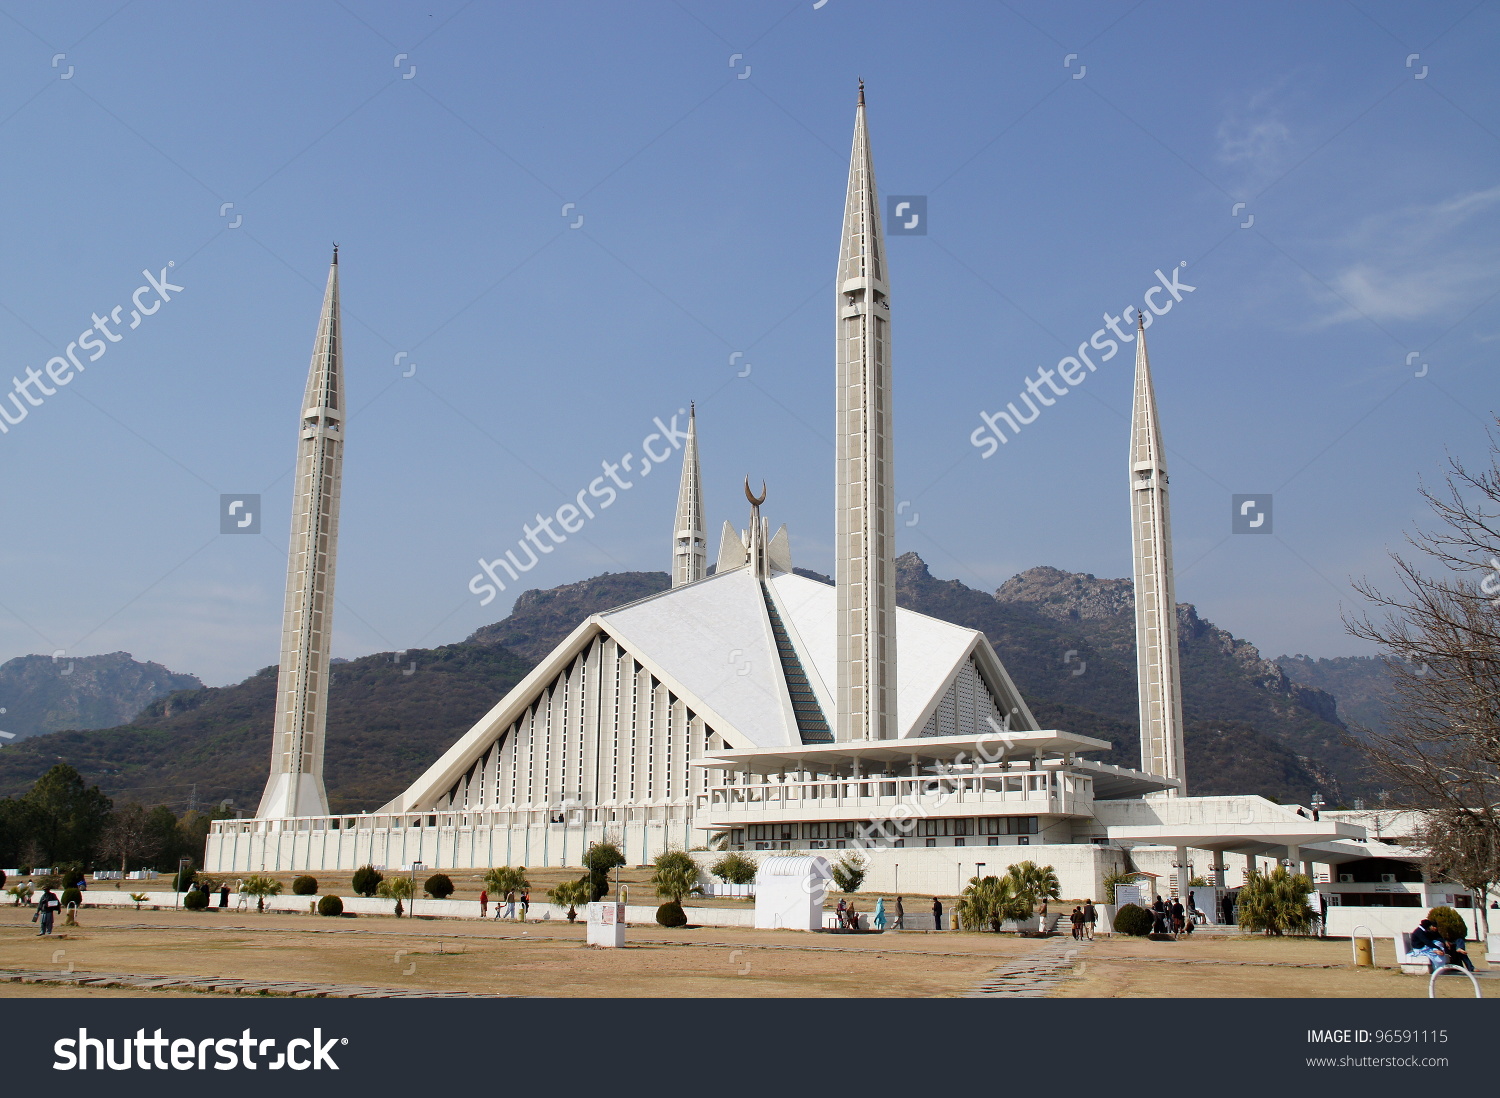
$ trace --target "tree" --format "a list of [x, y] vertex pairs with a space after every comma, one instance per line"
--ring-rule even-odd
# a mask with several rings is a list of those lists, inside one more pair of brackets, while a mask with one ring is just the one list
[[1278, 866], [1268, 874], [1251, 871], [1237, 897], [1239, 924], [1244, 929], [1279, 937], [1288, 933], [1304, 935], [1311, 931], [1316, 915], [1306, 901], [1314, 886], [1309, 877], [1301, 873], [1291, 874], [1284, 866]]
[[353, 891], [358, 895], [368, 897], [375, 896], [385, 876], [372, 866], [367, 864], [358, 868], [352, 876], [351, 885]]
[[547, 895], [550, 902], [557, 906], [567, 908], [567, 918], [572, 923], [576, 918], [576, 906], [589, 903], [592, 892], [591, 875], [585, 875], [574, 881], [568, 881], [548, 890]]
[[98, 853], [113, 864], [117, 858], [122, 876], [129, 870], [131, 862], [139, 864], [154, 856], [159, 851], [159, 839], [151, 825], [148, 813], [141, 805], [132, 803], [114, 812], [101, 838]]
[[383, 898], [400, 900], [411, 900], [415, 892], [414, 883], [410, 877], [397, 877], [384, 879], [378, 884], [377, 895]]
[[434, 899], [444, 900], [454, 892], [454, 885], [450, 877], [442, 872], [431, 876], [425, 881], [423, 887], [425, 892]]
[[621, 850], [613, 841], [603, 840], [590, 845], [583, 858], [583, 866], [589, 870], [590, 893], [589, 902], [599, 902], [609, 891], [609, 874], [611, 870], [625, 865], [626, 861]]
[[34, 839], [50, 861], [71, 860], [91, 862], [100, 839], [110, 820], [112, 803], [96, 786], [88, 787], [76, 769], [64, 763], [58, 763], [45, 773], [21, 799], [28, 807]]
[[1382, 591], [1366, 580], [1354, 585], [1371, 606], [1364, 616], [1346, 621], [1349, 633], [1378, 644], [1387, 654], [1394, 698], [1385, 731], [1359, 730], [1374, 773], [1388, 788], [1395, 802], [1420, 811], [1437, 860], [1467, 861], [1464, 850], [1479, 853], [1500, 844], [1500, 597], [1500, 464], [1500, 444], [1491, 432], [1488, 468], [1473, 470], [1451, 457], [1440, 488], [1420, 490], [1436, 517], [1436, 527], [1407, 534], [1415, 559], [1392, 553], [1399, 589]]
[[1474, 892], [1476, 899], [1476, 923], [1481, 938], [1487, 937], [1490, 930], [1485, 902], [1490, 888], [1500, 881], [1500, 833], [1488, 826], [1478, 812], [1440, 807], [1426, 812], [1417, 838], [1429, 856], [1429, 872], [1434, 879], [1450, 881]]
[[680, 904], [683, 898], [702, 889], [698, 886], [699, 870], [696, 862], [685, 852], [678, 850], [664, 850], [654, 859], [654, 870], [651, 881], [658, 897]]
[[240, 887], [240, 891], [247, 895], [256, 897], [258, 913], [264, 911], [264, 901], [266, 897], [272, 897], [280, 894], [283, 886], [279, 881], [264, 875], [254, 875], [245, 879]]
[[1029, 859], [1009, 866], [1006, 876], [1011, 881], [1011, 890], [1019, 900], [1025, 901], [1029, 913], [1040, 901], [1060, 898], [1060, 884], [1052, 866], [1038, 866]]
[[864, 856], [857, 851], [847, 851], [831, 867], [832, 878], [839, 889], [848, 894], [857, 893], [867, 874], [868, 863]]
[[526, 874], [526, 867], [516, 867], [505, 866], [490, 869], [484, 876], [485, 887], [496, 900], [502, 899], [509, 893], [521, 894], [529, 891], [531, 886]]
[[725, 854], [714, 863], [710, 870], [711, 874], [728, 884], [747, 885], [755, 881], [758, 871], [758, 866], [756, 861], [739, 852], [731, 852]]
[[1015, 878], [1008, 874], [1004, 877], [989, 876], [971, 878], [955, 907], [956, 913], [965, 927], [976, 928], [988, 927], [998, 933], [1005, 921], [1025, 919], [1030, 916], [1032, 904], [1028, 897], [1018, 892]]

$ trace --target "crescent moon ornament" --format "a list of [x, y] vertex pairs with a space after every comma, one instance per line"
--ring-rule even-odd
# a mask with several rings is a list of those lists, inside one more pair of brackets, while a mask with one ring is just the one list
[[751, 492], [748, 474], [745, 479], [744, 491], [747, 499], [753, 506], [759, 506], [764, 503], [767, 497], [766, 485], [763, 480], [761, 496], [758, 498]]

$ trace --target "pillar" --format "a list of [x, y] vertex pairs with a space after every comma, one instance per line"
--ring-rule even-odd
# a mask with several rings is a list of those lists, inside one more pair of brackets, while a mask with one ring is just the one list
[[1226, 869], [1222, 850], [1215, 850], [1212, 868], [1214, 885], [1218, 888], [1226, 888]]
[[1188, 894], [1188, 883], [1190, 878], [1188, 864], [1188, 847], [1179, 845], [1176, 849], [1177, 868], [1176, 873], [1176, 894], [1178, 898], [1185, 901]]

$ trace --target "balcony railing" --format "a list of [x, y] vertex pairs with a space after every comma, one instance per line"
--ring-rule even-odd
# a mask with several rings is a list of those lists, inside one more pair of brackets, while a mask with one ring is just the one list
[[713, 786], [699, 797], [698, 810], [714, 816], [733, 813], [802, 812], [841, 810], [864, 813], [905, 804], [933, 808], [938, 801], [944, 814], [965, 815], [1019, 812], [1073, 814], [1092, 797], [1092, 780], [1087, 776], [1058, 770], [1032, 771], [1028, 770], [948, 777], [873, 777], [727, 783]]

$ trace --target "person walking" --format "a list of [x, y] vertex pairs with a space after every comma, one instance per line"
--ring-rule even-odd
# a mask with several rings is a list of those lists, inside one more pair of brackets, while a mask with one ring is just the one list
[[1086, 938], [1090, 941], [1094, 940], [1096, 926], [1098, 919], [1098, 914], [1092, 899], [1087, 899], [1083, 910]]
[[1081, 906], [1075, 906], [1070, 914], [1071, 932], [1071, 936], [1075, 941], [1082, 940], [1083, 934], [1083, 912]]
[[856, 932], [860, 929], [859, 922], [859, 916], [853, 900], [851, 900], [846, 913], [849, 929]]
[[934, 922], [934, 930], [941, 930], [942, 926], [943, 906], [938, 898], [934, 897], [932, 901], [932, 914]]
[[879, 897], [876, 904], [872, 921], [874, 928], [878, 931], [884, 931], [887, 921], [885, 910], [885, 902], [883, 897]]
[[488, 894], [487, 889], [482, 889], [479, 897], [479, 901], [481, 910], [480, 916], [484, 919], [487, 915], [488, 905]]
[[845, 899], [841, 898], [836, 909], [836, 923], [839, 930], [845, 930], [848, 928], [847, 915], [847, 903]]
[[903, 901], [901, 896], [897, 896], [895, 900], [895, 930], [904, 930], [904, 908]]
[[36, 903], [36, 911], [33, 916], [33, 921], [39, 922], [39, 929], [38, 936], [48, 936], [52, 935], [55, 916], [61, 905], [59, 899], [49, 886], [44, 888]]
[[1153, 920], [1152, 929], [1152, 934], [1163, 934], [1167, 932], [1167, 914], [1166, 907], [1161, 897], [1157, 895], [1152, 905], [1151, 910]]
[[527, 915], [530, 904], [529, 891], [523, 891], [521, 898], [521, 920], [523, 923], [527, 921]]
[[[505, 898], [504, 918], [513, 921], [516, 915], [516, 902], [514, 890], [506, 891]], [[497, 917], [499, 913], [499, 909], [497, 907]]]
[[1182, 933], [1185, 926], [1185, 910], [1180, 898], [1174, 898], [1170, 906], [1171, 925], [1174, 936]]

